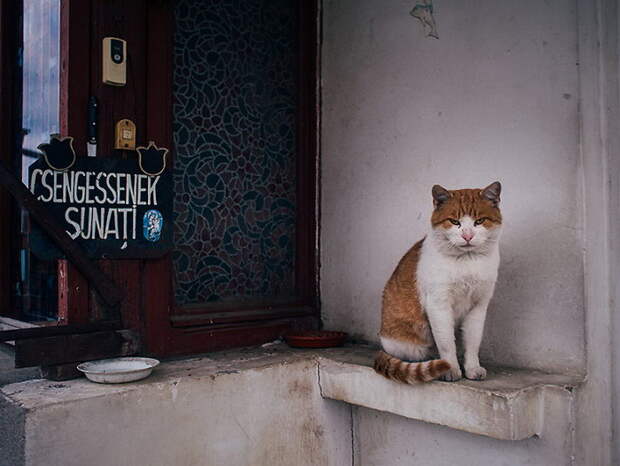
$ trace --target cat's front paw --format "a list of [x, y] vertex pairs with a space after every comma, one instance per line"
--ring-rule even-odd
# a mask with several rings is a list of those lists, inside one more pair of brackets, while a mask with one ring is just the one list
[[467, 379], [474, 380], [484, 380], [486, 377], [487, 373], [486, 369], [480, 366], [476, 366], [478, 367], [465, 368], [465, 376]]
[[444, 374], [440, 377], [440, 380], [447, 381], [456, 381], [462, 378], [462, 373], [460, 368], [457, 363], [456, 365], [451, 365], [451, 367], [449, 371]]

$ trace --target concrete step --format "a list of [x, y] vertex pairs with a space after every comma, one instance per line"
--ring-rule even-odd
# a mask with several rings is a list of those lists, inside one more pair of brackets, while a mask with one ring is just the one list
[[395, 414], [408, 418], [451, 427], [457, 429], [498, 439], [509, 440], [520, 440], [543, 435], [545, 417], [553, 414], [554, 410], [573, 410], [574, 390], [584, 379], [580, 376], [544, 373], [532, 370], [488, 367], [488, 378], [483, 381], [462, 380], [457, 382], [436, 382], [407, 385], [385, 379], [374, 372], [372, 364], [376, 350], [357, 346], [354, 351], [332, 352], [318, 356], [321, 395], [325, 398], [342, 401], [355, 405]]

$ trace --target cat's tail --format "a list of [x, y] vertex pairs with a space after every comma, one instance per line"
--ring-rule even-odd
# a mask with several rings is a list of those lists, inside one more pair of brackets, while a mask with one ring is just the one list
[[441, 359], [419, 362], [409, 363], [395, 357], [381, 350], [377, 355], [374, 364], [374, 370], [379, 374], [391, 380], [409, 384], [420, 382], [428, 382], [436, 379], [449, 370], [451, 366], [447, 361]]

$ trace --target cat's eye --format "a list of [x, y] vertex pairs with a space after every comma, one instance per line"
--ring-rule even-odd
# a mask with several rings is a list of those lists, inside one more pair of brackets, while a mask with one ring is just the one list
[[474, 223], [474, 225], [478, 226], [479, 225], [483, 223], [486, 219], [487, 218], [479, 218], [481, 219], [477, 219]]
[[460, 222], [454, 219], [447, 219], [454, 225], [459, 226], [461, 225]]

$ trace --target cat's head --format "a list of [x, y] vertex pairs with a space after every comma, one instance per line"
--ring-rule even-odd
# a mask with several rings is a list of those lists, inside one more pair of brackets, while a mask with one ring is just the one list
[[497, 243], [501, 232], [502, 218], [499, 206], [500, 200], [501, 184], [497, 181], [482, 189], [472, 189], [448, 190], [439, 185], [433, 186], [432, 191], [434, 209], [431, 219], [433, 231], [433, 236], [443, 253], [457, 256], [468, 253], [484, 254], [488, 252], [493, 244]]

